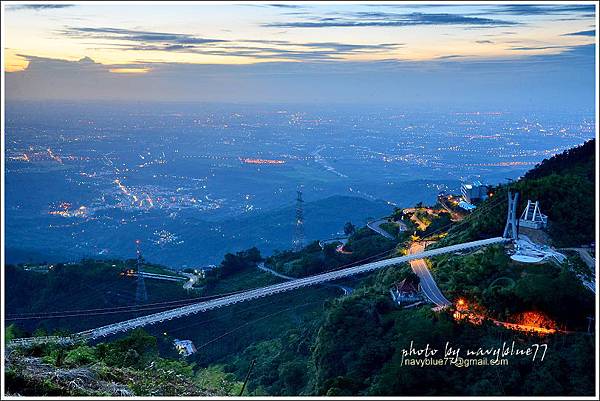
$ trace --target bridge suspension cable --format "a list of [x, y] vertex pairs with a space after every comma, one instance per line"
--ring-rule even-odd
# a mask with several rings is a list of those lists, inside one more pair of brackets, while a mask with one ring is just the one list
[[[380, 253], [330, 270], [316, 275], [292, 280], [286, 282], [239, 292], [226, 296], [207, 301], [180, 306], [176, 308], [107, 325], [93, 329], [80, 332], [68, 337], [60, 337], [54, 336], [17, 339], [11, 341], [7, 346], [11, 347], [17, 345], [29, 345], [41, 342], [56, 341], [63, 343], [69, 343], [94, 339], [140, 327], [161, 322], [226, 306], [233, 304], [305, 287], [369, 272], [385, 267], [400, 264], [412, 260], [430, 257], [446, 253], [509, 241], [509, 239], [502, 237], [497, 237], [453, 245], [417, 253], [359, 265], [352, 267], [345, 267], [352, 265], [390, 253], [395, 247]], [[488, 209], [482, 209], [488, 212], [499, 204], [488, 205]], [[103, 312], [106, 313], [124, 313], [121, 311]], [[162, 309], [166, 306], [159, 306], [151, 309]]]
[[46, 337], [17, 339], [10, 341], [9, 346], [22, 345], [29, 345], [41, 342], [56, 341], [64, 343], [70, 343], [95, 339], [149, 325], [234, 304], [319, 284], [359, 274], [363, 274], [389, 266], [400, 264], [411, 260], [430, 257], [446, 253], [504, 242], [508, 240], [501, 237], [496, 237], [488, 239], [453, 245], [441, 248], [389, 259], [331, 272], [320, 274], [246, 291], [242, 293], [184, 306], [173, 309], [131, 319], [80, 332], [68, 337]]
[[198, 301], [232, 295], [246, 291], [247, 289], [211, 295], [207, 296], [181, 299], [175, 300], [150, 303], [140, 306], [134, 305], [104, 308], [83, 309], [48, 312], [32, 312], [20, 314], [14, 314], [5, 316], [5, 320], [23, 320], [37, 318], [55, 318], [79, 316], [81, 314], [87, 316], [94, 315], [94, 312], [102, 312], [115, 311], [112, 313], [121, 313], [136, 312], [146, 310], [153, 310], [165, 307], [177, 306], [176, 304], [194, 303]]
[[504, 203], [503, 199], [498, 198], [498, 200], [483, 206], [479, 209], [477, 214], [471, 214], [461, 221], [457, 223], [452, 222], [446, 225], [439, 228], [432, 232], [426, 237], [424, 239], [430, 238], [436, 234], [445, 230], [449, 228], [456, 228], [461, 226], [472, 221], [475, 217], [473, 216], [481, 217], [482, 213], [484, 215], [490, 212], [491, 210]]

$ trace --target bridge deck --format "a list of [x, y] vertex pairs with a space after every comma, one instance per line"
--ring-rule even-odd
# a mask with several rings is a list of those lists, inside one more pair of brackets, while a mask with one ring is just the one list
[[[124, 321], [81, 332], [67, 338], [62, 338], [60, 342], [72, 342], [96, 339], [120, 332], [128, 331], [132, 329], [214, 309], [258, 298], [339, 279], [376, 270], [381, 268], [415, 260], [477, 247], [510, 241], [502, 237], [488, 239], [459, 244], [388, 259], [330, 272], [292, 280], [231, 295], [203, 302], [193, 304]], [[55, 338], [40, 337], [36, 338], [14, 339], [9, 345], [24, 345], [47, 341], [55, 341]]]

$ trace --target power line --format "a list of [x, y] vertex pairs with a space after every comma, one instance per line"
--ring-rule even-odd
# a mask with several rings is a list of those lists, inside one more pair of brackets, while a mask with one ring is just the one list
[[134, 312], [144, 310], [158, 309], [162, 307], [175, 306], [172, 304], [179, 304], [194, 303], [198, 301], [221, 297], [235, 294], [250, 290], [251, 289], [245, 289], [226, 293], [222, 293], [208, 296], [167, 301], [146, 304], [142, 306], [135, 305], [106, 308], [83, 309], [51, 312], [33, 312], [15, 315], [9, 315], [5, 318], [8, 320], [24, 319], [29, 315], [35, 315], [38, 319], [47, 316], [48, 318], [59, 317], [50, 315], [63, 314], [81, 314], [94, 315], [94, 312], [99, 312], [116, 311], [113, 313], [119, 313]]
[[254, 323], [285, 312], [294, 309], [313, 304], [323, 302], [321, 301], [315, 301], [287, 308], [281, 310], [262, 317], [245, 323], [229, 331], [224, 333], [213, 339], [197, 347], [198, 350], [207, 346], [245, 327]]
[[448, 228], [456, 228], [461, 226], [472, 221], [475, 217], [473, 216], [481, 217], [481, 215], [487, 213], [496, 207], [503, 204], [505, 200], [499, 199], [496, 201], [491, 203], [484, 206], [480, 208], [477, 214], [472, 214], [468, 216], [459, 223], [450, 223], [444, 226], [439, 228], [432, 232], [425, 238], [429, 238], [442, 231]]

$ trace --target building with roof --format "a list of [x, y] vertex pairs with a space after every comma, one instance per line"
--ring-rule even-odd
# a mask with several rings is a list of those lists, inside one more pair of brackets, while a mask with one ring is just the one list
[[479, 181], [474, 181], [471, 183], [466, 183], [461, 185], [461, 193], [463, 198], [466, 203], [473, 204], [485, 200], [488, 196], [488, 186], [483, 184]]
[[462, 200], [458, 203], [458, 207], [470, 212], [476, 208], [476, 206], [463, 200]]
[[422, 299], [421, 294], [420, 284], [419, 283], [409, 279], [405, 279], [401, 281], [394, 283], [390, 291], [393, 301], [399, 305], [410, 303], [418, 302]]
[[198, 351], [191, 340], [184, 340], [174, 339], [173, 343], [176, 349], [179, 353], [180, 354], [184, 356], [188, 356]]

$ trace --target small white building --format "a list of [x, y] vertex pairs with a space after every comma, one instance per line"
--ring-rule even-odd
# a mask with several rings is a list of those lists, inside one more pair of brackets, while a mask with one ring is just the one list
[[483, 184], [479, 181], [475, 181], [472, 183], [466, 183], [461, 185], [461, 193], [463, 198], [465, 202], [472, 204], [481, 201], [485, 200], [488, 196], [488, 186]]
[[174, 339], [174, 345], [176, 349], [179, 353], [180, 354], [184, 356], [188, 356], [198, 351], [191, 340], [184, 340]]
[[458, 207], [470, 212], [471, 211], [477, 208], [476, 207], [476, 206], [463, 200], [462, 200], [458, 203]]

